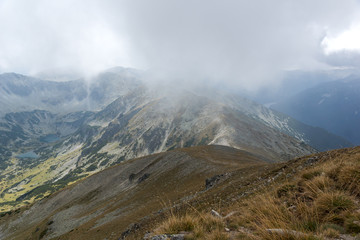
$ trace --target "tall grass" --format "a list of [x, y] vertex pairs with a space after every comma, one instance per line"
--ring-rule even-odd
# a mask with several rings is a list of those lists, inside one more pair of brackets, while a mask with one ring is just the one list
[[[356, 154], [334, 154], [329, 157], [323, 157], [321, 162], [317, 165], [308, 167], [300, 171], [291, 179], [274, 183], [264, 191], [255, 194], [243, 201], [230, 205], [228, 211], [235, 211], [239, 213], [225, 219], [212, 216], [211, 214], [194, 211], [194, 213], [180, 216], [172, 215], [160, 225], [157, 232], [176, 233], [183, 231], [190, 232], [187, 239], [256, 239], [305, 240], [330, 238], [337, 238], [342, 234], [351, 234], [360, 238], [360, 152], [357, 148]], [[231, 233], [237, 232], [237, 236], [226, 232], [225, 228], [232, 229]]]

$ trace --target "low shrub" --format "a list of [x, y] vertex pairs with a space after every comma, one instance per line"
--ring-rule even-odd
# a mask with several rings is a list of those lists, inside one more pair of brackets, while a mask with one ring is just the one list
[[310, 180], [317, 176], [320, 176], [321, 174], [322, 173], [318, 170], [311, 170], [309, 171], [308, 171], [302, 174], [302, 178], [306, 180]]
[[345, 228], [347, 232], [352, 233], [360, 233], [360, 221], [358, 220], [353, 219], [355, 218], [350, 218], [345, 221]]
[[192, 216], [188, 215], [178, 217], [173, 215], [164, 222], [163, 223], [160, 227], [160, 231], [169, 234], [176, 234], [183, 231], [189, 232], [194, 230], [196, 225], [196, 221]]
[[348, 190], [351, 194], [360, 197], [360, 165], [358, 164], [354, 166], [350, 165], [345, 167], [339, 172], [338, 179], [338, 184], [339, 182], [341, 188], [344, 189]]
[[287, 196], [289, 196], [289, 193], [295, 190], [296, 186], [293, 184], [287, 184], [285, 185], [284, 185], [277, 189], [276, 194], [277, 192], [277, 197], [279, 198]]
[[325, 233], [326, 232], [328, 231], [329, 232], [328, 230], [333, 230], [338, 233], [342, 234], [346, 232], [345, 228], [339, 225], [331, 223], [324, 223], [321, 227], [321, 231]]
[[315, 202], [315, 206], [317, 211], [320, 216], [324, 217], [330, 214], [338, 214], [344, 211], [353, 209], [354, 205], [354, 203], [352, 199], [348, 196], [342, 193], [338, 192], [332, 192], [328, 193], [323, 193], [317, 198]]

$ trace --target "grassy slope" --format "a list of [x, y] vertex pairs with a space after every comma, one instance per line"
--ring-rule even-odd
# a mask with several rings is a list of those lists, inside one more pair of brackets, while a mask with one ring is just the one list
[[[69, 152], [65, 155], [60, 155], [55, 158], [52, 157], [43, 162], [36, 166], [31, 168], [16, 168], [16, 174], [13, 178], [6, 180], [0, 181], [0, 192], [4, 192], [0, 198], [0, 212], [8, 211], [17, 207], [23, 206], [25, 204], [34, 202], [35, 198], [41, 198], [47, 195], [54, 190], [50, 187], [54, 186], [48, 186], [48, 192], [46, 189], [46, 182], [52, 179], [54, 175], [52, 167], [55, 166], [59, 167], [78, 155], [80, 153], [80, 149], [76, 149], [76, 150]], [[16, 201], [19, 197], [36, 188], [41, 186], [45, 189], [40, 193], [26, 199], [26, 202], [20, 201]], [[3, 176], [8, 175], [14, 174], [14, 169], [10, 167], [2, 173]], [[11, 188], [15, 185], [18, 185], [18, 191], [7, 191], [5, 190]], [[14, 158], [11, 160], [15, 167], [17, 164], [18, 159]], [[68, 184], [67, 182], [58, 187], [53, 187], [58, 189]]]
[[238, 170], [242, 170], [249, 173], [267, 164], [267, 160], [247, 152], [221, 146], [202, 146], [192, 148], [175, 150], [170, 152], [157, 154], [128, 161], [107, 169], [75, 184], [34, 204], [30, 207], [24, 208], [0, 218], [0, 231], [9, 239], [37, 239], [41, 236], [54, 237], [61, 239], [102, 239], [106, 237], [110, 239], [118, 239], [121, 234], [132, 223], [160, 217], [167, 207], [167, 203], [182, 205], [190, 199], [194, 199], [205, 193], [205, 180], [215, 175]]
[[[341, 237], [349, 238], [360, 233], [360, 147], [330, 151], [300, 158], [285, 163], [267, 164], [266, 160], [252, 154], [230, 148], [217, 146], [204, 146], [177, 150], [128, 161], [96, 174], [35, 204], [27, 210], [23, 209], [0, 218], [0, 232], [10, 239], [38, 239], [42, 237], [61, 239], [119, 239], [125, 231], [127, 239], [142, 239], [146, 231], [150, 231], [154, 234], [188, 232], [187, 239], [337, 239]], [[205, 190], [204, 180], [217, 174], [225, 174], [212, 188]], [[213, 217], [210, 213], [213, 208], [223, 216], [232, 213], [230, 217], [222, 218]], [[138, 181], [146, 174], [150, 176], [143, 181]]]
[[[251, 187], [245, 191], [238, 186], [242, 183], [240, 175], [236, 171], [228, 181], [221, 184], [191, 204], [193, 208], [183, 208], [173, 209], [166, 219], [156, 226], [151, 227], [156, 234], [167, 233], [177, 233], [183, 231], [189, 232], [188, 239], [360, 239], [360, 147], [326, 152], [293, 160], [285, 164], [277, 164], [275, 168], [258, 175], [254, 181], [250, 183]], [[225, 216], [229, 213], [235, 213], [227, 218], [216, 218], [209, 214], [211, 208], [215, 209]], [[139, 231], [138, 235], [132, 234], [133, 238], [138, 239], [143, 232]], [[245, 197], [244, 193], [251, 194]], [[225, 226], [229, 230], [225, 232]]]

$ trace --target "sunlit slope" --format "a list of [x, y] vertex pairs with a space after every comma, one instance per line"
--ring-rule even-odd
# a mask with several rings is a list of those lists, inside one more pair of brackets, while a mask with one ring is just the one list
[[[80, 148], [76, 148], [66, 152], [66, 154], [60, 154], [55, 157], [51, 157], [33, 167], [26, 167], [22, 168], [17, 158], [12, 158], [11, 160], [12, 166], [7, 168], [6, 170], [1, 173], [3, 179], [0, 183], [1, 198], [0, 199], [0, 210], [1, 212], [9, 210], [22, 205], [30, 203], [37, 199], [40, 199], [57, 189], [61, 188], [83, 176], [80, 172], [77, 176], [73, 174], [69, 175], [69, 165], [76, 160], [80, 152]], [[59, 179], [66, 175], [68, 176], [60, 181], [55, 181], [57, 177]]]

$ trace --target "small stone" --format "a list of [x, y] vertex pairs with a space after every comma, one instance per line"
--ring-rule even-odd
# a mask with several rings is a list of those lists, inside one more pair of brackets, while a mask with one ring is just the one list
[[318, 158], [314, 157], [307, 159], [305, 163], [305, 165], [310, 166], [311, 166], [318, 161]]
[[295, 211], [296, 210], [296, 206], [293, 205], [287, 208], [289, 211]]
[[151, 237], [151, 239], [149, 240], [166, 240], [169, 238], [165, 235], [158, 235]]
[[265, 229], [270, 233], [274, 233], [282, 235], [293, 235], [297, 237], [303, 237], [305, 234], [304, 233], [292, 230], [282, 229]]
[[183, 234], [174, 234], [170, 236], [170, 239], [173, 240], [184, 240], [185, 239], [185, 235]]
[[211, 210], [211, 214], [216, 217], [222, 218], [222, 217], [217, 211], [213, 210]]
[[150, 175], [151, 174], [146, 173], [140, 177], [137, 182], [140, 183], [147, 179]]
[[151, 233], [148, 232], [144, 235], [143, 240], [147, 240], [151, 239]]
[[215, 185], [223, 178], [227, 175], [225, 174], [219, 174], [221, 175], [216, 175], [212, 177], [205, 180], [205, 186], [206, 190], [210, 189], [211, 188]]
[[230, 232], [230, 229], [225, 227], [225, 231], [228, 232]]

